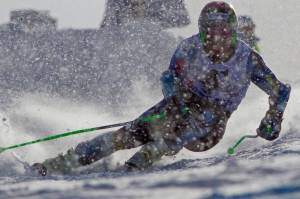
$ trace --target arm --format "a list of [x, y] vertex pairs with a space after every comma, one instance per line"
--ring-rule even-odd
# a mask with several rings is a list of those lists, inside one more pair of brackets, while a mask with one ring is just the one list
[[175, 94], [175, 85], [174, 81], [175, 81], [174, 77], [174, 73], [172, 69], [170, 69], [173, 64], [174, 64], [175, 56], [174, 54], [173, 57], [172, 57], [169, 69], [163, 72], [162, 75], [160, 79], [162, 87], [162, 91], [165, 99], [172, 98]]
[[165, 98], [166, 99], [171, 98], [175, 96], [177, 84], [180, 82], [180, 75], [182, 71], [184, 63], [186, 62], [185, 57], [185, 55], [183, 49], [179, 46], [176, 50], [173, 56], [172, 56], [168, 70], [162, 73], [162, 75], [160, 79], [162, 87], [162, 91]]
[[263, 60], [260, 55], [253, 51], [249, 59], [249, 63], [252, 69], [251, 80], [254, 83], [266, 93], [269, 95], [269, 108], [265, 116], [262, 120], [258, 129], [257, 130], [258, 135], [270, 141], [276, 139], [279, 135], [281, 129], [281, 125], [283, 114], [287, 104], [289, 98], [291, 87], [280, 82], [272, 72], [265, 64]]

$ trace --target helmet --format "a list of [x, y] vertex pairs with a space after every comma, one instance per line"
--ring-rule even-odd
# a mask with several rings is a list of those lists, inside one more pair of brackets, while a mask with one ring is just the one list
[[238, 30], [240, 31], [244, 30], [248, 30], [253, 32], [255, 28], [255, 25], [252, 19], [251, 18], [251, 17], [244, 15], [240, 16], [238, 18]]
[[255, 34], [255, 24], [251, 18], [251, 17], [244, 15], [238, 17], [238, 37], [246, 43], [251, 47], [255, 49], [259, 52], [259, 47], [258, 49], [257, 43], [259, 40], [259, 39]]
[[208, 28], [212, 26], [212, 25], [216, 26], [216, 25], [225, 23], [229, 24], [232, 31], [236, 32], [237, 28], [237, 24], [238, 24], [236, 15], [233, 6], [225, 2], [221, 1], [214, 1], [209, 3], [202, 9], [198, 22], [198, 24], [200, 33], [202, 32], [206, 32]]

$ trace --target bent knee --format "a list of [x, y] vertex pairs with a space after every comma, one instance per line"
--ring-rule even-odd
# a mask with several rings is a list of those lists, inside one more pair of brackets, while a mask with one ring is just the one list
[[85, 142], [83, 143], [78, 144], [76, 148], [75, 149], [75, 153], [80, 156], [87, 155], [90, 153], [90, 146], [86, 143]]
[[77, 154], [78, 156], [78, 162], [82, 165], [87, 165], [92, 163], [96, 161], [96, 152], [90, 144], [86, 143], [79, 143], [75, 149], [76, 156]]
[[224, 132], [219, 134], [216, 132], [214, 132], [204, 137], [198, 138], [195, 137], [195, 139], [189, 141], [184, 143], [184, 147], [189, 150], [195, 152], [199, 152], [206, 151], [212, 148], [219, 143], [223, 136]]

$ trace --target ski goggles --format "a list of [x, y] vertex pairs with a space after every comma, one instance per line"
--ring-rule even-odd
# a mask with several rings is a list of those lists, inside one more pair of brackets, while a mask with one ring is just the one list
[[231, 15], [227, 13], [213, 12], [207, 14], [206, 22], [206, 26], [214, 26], [212, 27], [218, 26], [222, 26], [224, 24], [230, 24], [230, 26], [235, 26], [235, 21], [234, 16]]
[[230, 15], [226, 13], [220, 13], [216, 12], [216, 13], [214, 12], [212, 13], [208, 13], [207, 16], [208, 21], [224, 21], [228, 22], [230, 18]]

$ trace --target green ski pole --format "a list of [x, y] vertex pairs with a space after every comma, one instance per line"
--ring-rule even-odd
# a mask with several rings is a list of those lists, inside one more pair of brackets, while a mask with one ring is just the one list
[[2, 153], [7, 150], [12, 149], [13, 149], [25, 146], [30, 145], [37, 143], [44, 142], [61, 138], [73, 135], [78, 134], [100, 130], [117, 127], [126, 125], [131, 123], [133, 121], [131, 121], [127, 122], [121, 123], [109, 125], [97, 127], [84, 129], [72, 131], [64, 133], [52, 135], [39, 139], [23, 143], [14, 145], [7, 147], [0, 147], [0, 153]]
[[[25, 146], [34, 144], [44, 142], [61, 138], [73, 135], [78, 134], [95, 131], [98, 130], [106, 129], [116, 127], [123, 126], [131, 123], [134, 121], [131, 121], [127, 122], [109, 125], [97, 127], [85, 129], [77, 130], [64, 133], [51, 135], [43, 138], [27, 142], [14, 145], [7, 147], [0, 147], [0, 154], [7, 150], [12, 149], [19, 148]], [[150, 115], [140, 119], [143, 122], [151, 122], [160, 119], [164, 119], [167, 113], [163, 112], [159, 114]], [[185, 113], [189, 110], [187, 108], [182, 111]]]
[[[46, 137], [31, 141], [14, 145], [6, 147], [0, 147], [0, 154], [7, 150], [18, 148], [25, 146], [34, 144], [44, 142], [61, 138], [73, 135], [78, 134], [95, 131], [100, 130], [117, 127], [126, 125], [131, 123], [133, 121], [131, 121], [127, 122], [109, 125], [97, 127], [84, 129], [67, 132], [64, 133], [51, 135]], [[165, 113], [164, 112], [159, 114], [147, 116], [148, 117], [141, 118], [141, 121], [146, 122], [151, 122], [155, 120], [162, 119], [164, 119], [165, 115]]]
[[233, 155], [235, 153], [235, 149], [247, 138], [256, 138], [259, 136], [257, 135], [246, 135], [242, 137], [235, 143], [235, 145], [229, 148], [227, 152], [229, 155]]

